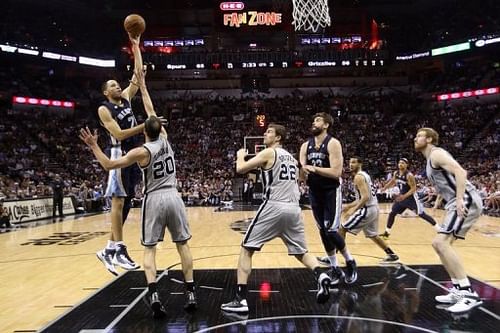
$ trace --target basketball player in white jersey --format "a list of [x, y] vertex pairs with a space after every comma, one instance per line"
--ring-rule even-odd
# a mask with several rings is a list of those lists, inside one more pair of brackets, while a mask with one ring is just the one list
[[317, 298], [317, 303], [325, 303], [329, 297], [329, 287], [331, 280], [328, 274], [321, 272], [315, 257], [308, 253], [305, 240], [304, 228], [299, 203], [300, 194], [297, 181], [298, 175], [298, 162], [293, 156], [281, 147], [283, 141], [286, 135], [285, 127], [277, 124], [270, 124], [264, 134], [264, 144], [268, 147], [249, 160], [245, 161], [247, 153], [243, 148], [237, 152], [236, 171], [243, 174], [260, 167], [262, 174], [262, 180], [264, 188], [263, 196], [264, 200], [253, 220], [250, 224], [242, 242], [237, 272], [237, 291], [234, 300], [228, 303], [222, 304], [221, 309], [228, 312], [237, 313], [248, 313], [247, 292], [247, 282], [252, 268], [252, 257], [255, 251], [260, 251], [264, 244], [277, 237], [281, 238], [287, 247], [289, 255], [293, 255], [307, 267], [314, 272], [318, 285]]
[[88, 128], [81, 130], [80, 138], [89, 146], [100, 163], [106, 170], [121, 168], [137, 163], [142, 170], [144, 183], [144, 195], [141, 213], [142, 219], [141, 242], [144, 246], [144, 267], [148, 288], [146, 299], [152, 309], [154, 318], [163, 317], [166, 313], [158, 295], [156, 283], [156, 243], [163, 241], [165, 230], [167, 228], [180, 256], [185, 282], [187, 300], [185, 306], [186, 311], [194, 310], [197, 306], [193, 276], [193, 269], [192, 256], [187, 242], [191, 236], [186, 216], [184, 203], [178, 194], [176, 186], [176, 172], [174, 156], [171, 146], [167, 139], [167, 132], [163, 129], [161, 118], [156, 116], [153, 106], [144, 81], [142, 71], [136, 73], [141, 90], [144, 106], [149, 116], [145, 123], [145, 136], [146, 142], [143, 146], [130, 150], [126, 155], [111, 161], [102, 151], [97, 144], [97, 133], [92, 134]]
[[447, 203], [445, 207], [446, 211], [445, 219], [433, 241], [432, 245], [439, 256], [443, 265], [451, 278], [453, 286], [448, 295], [436, 296], [436, 302], [454, 304], [446, 309], [453, 313], [467, 312], [473, 308], [479, 306], [482, 302], [477, 293], [473, 291], [461, 260], [452, 245], [457, 238], [464, 239], [467, 232], [478, 219], [482, 212], [482, 201], [477, 190], [467, 179], [467, 171], [444, 149], [437, 147], [439, 136], [433, 128], [421, 128], [417, 132], [414, 142], [415, 150], [422, 153], [427, 160], [426, 171], [427, 178], [434, 186], [437, 192]]
[[354, 177], [353, 181], [355, 186], [355, 192], [356, 200], [351, 203], [343, 204], [342, 211], [344, 214], [345, 222], [341, 225], [340, 234], [345, 238], [347, 232], [357, 235], [362, 230], [366, 237], [370, 239], [382, 249], [387, 254], [386, 258], [381, 261], [381, 264], [389, 264], [398, 262], [399, 258], [378, 234], [378, 224], [379, 212], [378, 201], [376, 195], [376, 189], [373, 185], [371, 178], [368, 173], [362, 170], [363, 163], [360, 157], [355, 156], [349, 159], [350, 172]]

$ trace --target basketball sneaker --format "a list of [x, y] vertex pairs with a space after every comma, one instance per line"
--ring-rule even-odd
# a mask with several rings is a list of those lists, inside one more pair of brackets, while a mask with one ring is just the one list
[[380, 261], [380, 265], [386, 265], [397, 264], [399, 261], [399, 257], [395, 254], [388, 254], [384, 259]]
[[318, 289], [316, 297], [317, 303], [322, 304], [328, 301], [330, 294], [329, 288], [331, 284], [332, 280], [328, 274], [326, 273], [321, 273], [318, 279]]
[[143, 299], [148, 306], [149, 306], [153, 313], [153, 318], [157, 319], [160, 318], [165, 317], [167, 313], [159, 298], [159, 296], [157, 292], [150, 293], [148, 292], [143, 298]]
[[231, 312], [244, 313], [248, 313], [249, 310], [248, 305], [246, 299], [240, 299], [237, 295], [234, 300], [228, 303], [225, 303], [221, 305], [221, 309], [224, 311]]
[[475, 292], [467, 290], [459, 290], [460, 299], [453, 305], [447, 308], [446, 310], [452, 313], [462, 313], [467, 312], [478, 306], [479, 306], [483, 303], [478, 294]]
[[330, 286], [335, 286], [339, 284], [341, 280], [345, 278], [345, 275], [343, 271], [340, 267], [336, 266], [335, 267], [331, 267], [330, 276]]
[[331, 263], [328, 256], [325, 256], [321, 257], [316, 257], [316, 258], [318, 262], [319, 263], [326, 266], [330, 266], [331, 264]]
[[386, 230], [384, 233], [379, 235], [379, 237], [383, 239], [384, 240], [388, 240], [390, 236], [390, 235]]
[[355, 260], [349, 260], [347, 261], [346, 262], [346, 273], [344, 276], [344, 280], [347, 284], [351, 284], [355, 282], [357, 279], [357, 266]]
[[118, 273], [113, 263], [113, 258], [115, 254], [115, 250], [108, 249], [104, 249], [97, 252], [96, 253], [97, 258], [101, 261], [109, 272], [116, 276], [118, 275]]
[[116, 246], [116, 251], [113, 257], [113, 264], [117, 265], [126, 270], [135, 270], [141, 267], [131, 259], [128, 254], [126, 245], [120, 244]]
[[457, 288], [453, 287], [448, 289], [448, 294], [435, 296], [435, 301], [439, 302], [440, 303], [453, 304], [459, 301], [460, 300], [460, 296], [459, 291]]
[[197, 302], [196, 295], [194, 291], [186, 291], [186, 302], [184, 306], [184, 309], [189, 312], [190, 311], [194, 311], [197, 307]]

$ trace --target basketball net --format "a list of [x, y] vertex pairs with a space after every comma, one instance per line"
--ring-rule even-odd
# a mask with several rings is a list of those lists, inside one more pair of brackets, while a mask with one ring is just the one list
[[329, 14], [328, 0], [293, 0], [293, 11], [292, 13], [293, 19], [292, 23], [295, 27], [296, 31], [304, 30], [307, 31], [317, 32], [319, 28], [324, 28], [331, 25], [331, 20]]

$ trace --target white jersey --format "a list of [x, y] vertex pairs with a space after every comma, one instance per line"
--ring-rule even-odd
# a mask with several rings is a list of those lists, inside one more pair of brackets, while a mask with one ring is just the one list
[[150, 152], [150, 161], [148, 165], [142, 168], [144, 180], [144, 193], [146, 194], [157, 190], [177, 187], [176, 186], [176, 170], [175, 166], [174, 153], [166, 137], [160, 134], [159, 138], [154, 141], [146, 143], [142, 146]]
[[[373, 184], [370, 176], [364, 171], [360, 171], [355, 175], [359, 175], [363, 176], [368, 186], [368, 200], [365, 204], [364, 206], [367, 207], [373, 206], [378, 204], [378, 200], [376, 194], [376, 189]], [[360, 200], [361, 196], [359, 189], [355, 186], [355, 192], [356, 200]]]
[[[426, 174], [428, 179], [434, 186], [437, 193], [441, 195], [446, 202], [452, 202], [456, 200], [456, 183], [455, 176], [447, 171], [441, 168], [435, 168], [432, 166], [430, 158], [427, 161], [426, 170]], [[470, 181], [466, 180], [465, 189], [466, 194], [470, 195], [471, 193], [477, 191]], [[435, 147], [433, 149], [443, 149]], [[450, 153], [444, 151], [448, 154]]]
[[274, 148], [275, 158], [274, 163], [270, 169], [261, 169], [262, 178], [264, 189], [264, 200], [268, 200], [299, 204], [300, 194], [297, 181], [298, 171], [298, 161], [288, 152], [281, 148]]

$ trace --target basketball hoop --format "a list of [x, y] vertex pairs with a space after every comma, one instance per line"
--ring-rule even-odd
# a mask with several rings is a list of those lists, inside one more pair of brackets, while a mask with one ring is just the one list
[[303, 30], [308, 31], [317, 32], [319, 28], [324, 28], [331, 25], [331, 20], [329, 14], [328, 0], [293, 0], [293, 11], [292, 13], [293, 19], [292, 23], [295, 27], [295, 31]]

